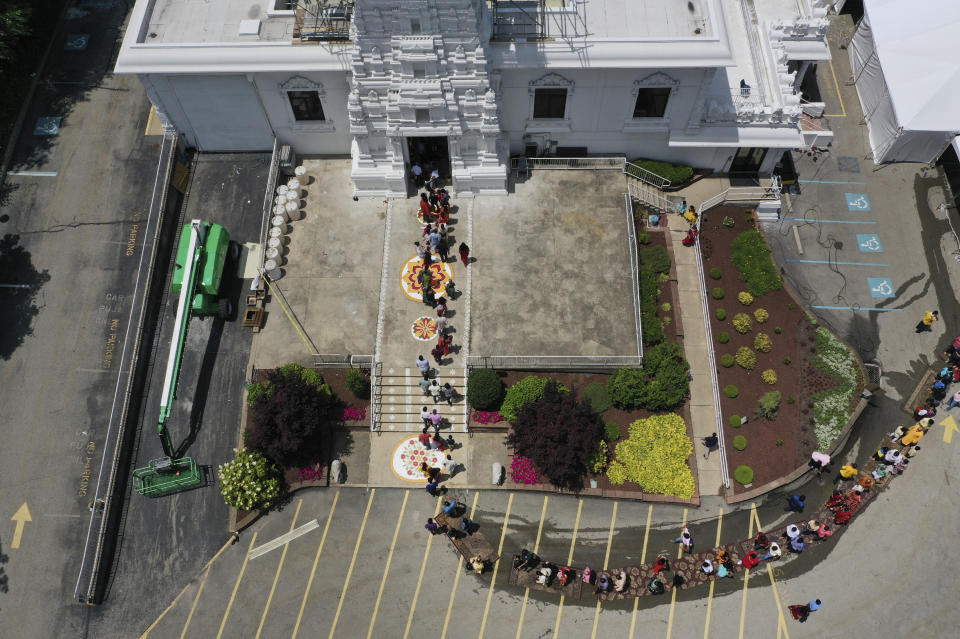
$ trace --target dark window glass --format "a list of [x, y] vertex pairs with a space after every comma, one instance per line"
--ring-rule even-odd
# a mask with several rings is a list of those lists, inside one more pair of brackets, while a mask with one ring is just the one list
[[548, 88], [546, 89], [536, 89], [535, 93], [534, 112], [533, 117], [538, 119], [542, 118], [549, 119], [560, 119], [564, 118], [567, 93], [567, 89], [563, 88]]
[[297, 0], [275, 0], [275, 5], [274, 3], [275, 10], [281, 11], [284, 10], [295, 10], [297, 7]]
[[634, 109], [633, 118], [663, 118], [671, 89], [669, 88], [640, 88], [638, 92], [637, 98]]
[[288, 96], [295, 118], [298, 121], [324, 121], [325, 117], [318, 92], [314, 91], [287, 91]]

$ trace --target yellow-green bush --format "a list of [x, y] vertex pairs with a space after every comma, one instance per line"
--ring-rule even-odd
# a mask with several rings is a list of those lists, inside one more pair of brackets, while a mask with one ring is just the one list
[[754, 341], [754, 349], [759, 352], [766, 353], [771, 351], [773, 346], [771, 340], [767, 334], [761, 332], [756, 335]]
[[692, 497], [694, 490], [694, 479], [686, 460], [693, 451], [693, 445], [686, 431], [686, 425], [682, 417], [673, 413], [658, 415], [635, 421], [630, 426], [628, 439], [616, 445], [616, 459], [607, 469], [607, 476], [611, 483], [621, 484], [628, 480], [637, 484], [646, 492], [677, 496], [686, 499]]
[[766, 369], [761, 373], [761, 377], [764, 382], [768, 384], [772, 385], [777, 383], [778, 379], [776, 372], [772, 369]]
[[763, 308], [757, 308], [753, 314], [754, 318], [757, 323], [762, 323], [766, 322], [769, 318], [769, 313]]
[[748, 292], [742, 291], [738, 293], [738, 301], [742, 304], [746, 306], [751, 305], [754, 301], [755, 297]]
[[745, 334], [752, 330], [752, 322], [748, 314], [742, 313], [737, 313], [733, 319], [733, 326], [738, 333]]
[[756, 354], [748, 347], [744, 346], [737, 349], [735, 356], [735, 360], [738, 365], [746, 370], [752, 370], [756, 365]]

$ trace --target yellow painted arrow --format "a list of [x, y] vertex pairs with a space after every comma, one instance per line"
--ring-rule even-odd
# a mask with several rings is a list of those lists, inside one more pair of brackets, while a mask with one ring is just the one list
[[956, 421], [953, 416], [949, 415], [939, 423], [945, 427], [943, 437], [943, 441], [951, 444], [953, 432], [960, 432]]
[[26, 502], [24, 502], [11, 519], [11, 520], [16, 522], [16, 526], [11, 544], [11, 549], [16, 549], [20, 547], [23, 530], [26, 522], [33, 521]]

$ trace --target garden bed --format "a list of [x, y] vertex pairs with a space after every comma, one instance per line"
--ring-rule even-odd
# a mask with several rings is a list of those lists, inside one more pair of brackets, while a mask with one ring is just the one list
[[[699, 494], [697, 480], [696, 445], [687, 460], [695, 485], [693, 497], [689, 499], [645, 492], [639, 485], [628, 481], [619, 485], [611, 483], [606, 473], [594, 474], [587, 477], [582, 494], [596, 496], [653, 501], [699, 504]], [[508, 387], [531, 375], [555, 379], [568, 389], [574, 391], [579, 399], [583, 399], [583, 390], [591, 383], [606, 385], [613, 373], [583, 373], [504, 370], [497, 372], [504, 386]], [[616, 424], [621, 432], [620, 438], [607, 440], [610, 461], [616, 461], [616, 444], [629, 438], [629, 425], [637, 420], [648, 418], [664, 412], [654, 412], [641, 408], [625, 411], [612, 406], [600, 414], [604, 422]], [[470, 428], [487, 431], [498, 430], [506, 436], [512, 427], [509, 421], [504, 420], [494, 423], [478, 424], [475, 419], [477, 411], [470, 410]], [[514, 483], [511, 479], [509, 466], [505, 481], [511, 489], [541, 491], [562, 492], [550, 483], [534, 483], [530, 484]], [[684, 401], [682, 405], [665, 413], [678, 413], [686, 423], [686, 435], [692, 439], [692, 431], [688, 401]], [[591, 481], [596, 482], [596, 487], [591, 486]]]
[[[840, 386], [839, 381], [814, 366], [818, 351], [815, 319], [807, 314], [787, 286], [759, 295], [749, 304], [742, 303], [737, 295], [749, 287], [734, 264], [732, 243], [739, 235], [754, 228], [751, 211], [739, 207], [726, 206], [711, 209], [701, 222], [703, 263], [708, 292], [708, 298], [728, 460], [731, 471], [744, 464], [754, 470], [752, 486], [764, 485], [805, 464], [814, 450], [829, 448], [818, 445], [814, 423], [814, 401], [817, 394]], [[760, 397], [771, 392], [781, 393], [779, 407], [773, 420], [755, 416]], [[727, 367], [722, 365], [723, 355], [736, 356], [738, 351], [755, 359], [755, 365], [749, 370], [737, 363]], [[769, 338], [770, 350], [758, 349], [757, 337], [761, 332]], [[854, 410], [858, 392], [854, 392], [844, 409], [847, 417]], [[750, 327], [745, 333], [738, 332], [734, 324], [744, 322], [741, 313], [748, 318]], [[730, 416], [748, 417], [747, 423], [735, 428]], [[746, 438], [746, 448], [738, 451], [733, 440], [739, 436]], [[763, 379], [764, 371], [775, 372], [776, 381], [772, 384]], [[733, 480], [734, 494], [751, 489]], [[862, 388], [862, 375], [857, 364], [856, 389]], [[766, 319], [760, 322], [756, 313], [760, 309], [766, 312]], [[723, 289], [722, 300], [712, 294], [715, 288]], [[726, 392], [729, 387], [735, 387], [737, 394], [731, 398]], [[717, 309], [725, 310], [726, 318], [718, 320]], [[721, 343], [721, 333], [725, 333], [729, 341]], [[725, 219], [733, 222], [732, 228], [724, 224]]]

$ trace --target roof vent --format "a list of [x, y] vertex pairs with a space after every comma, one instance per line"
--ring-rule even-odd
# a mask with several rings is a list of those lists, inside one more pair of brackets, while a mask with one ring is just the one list
[[258, 19], [246, 19], [240, 21], [238, 34], [241, 36], [258, 36], [260, 31], [261, 21]]

